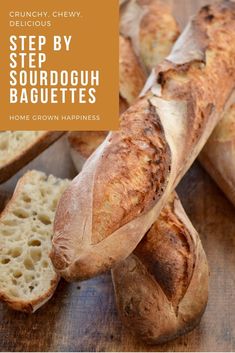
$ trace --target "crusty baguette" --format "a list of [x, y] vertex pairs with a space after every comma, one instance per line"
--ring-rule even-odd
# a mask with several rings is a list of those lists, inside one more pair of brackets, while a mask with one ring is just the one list
[[156, 0], [129, 0], [121, 7], [120, 14], [120, 33], [131, 39], [134, 48], [137, 55], [141, 60], [144, 66], [148, 72], [165, 58], [169, 53], [175, 41], [179, 34], [179, 28], [177, 23], [173, 16], [170, 8], [166, 1]]
[[[216, 182], [223, 191], [230, 201], [235, 205], [235, 104], [233, 103], [223, 117], [223, 118], [216, 127], [209, 139], [206, 145], [203, 149], [199, 156], [200, 161], [204, 167]], [[235, 96], [234, 98], [234, 103], [235, 101]]]
[[172, 194], [167, 205], [162, 211], [159, 217], [131, 255], [112, 270], [112, 274], [118, 310], [123, 323], [128, 328], [139, 338], [150, 344], [162, 343], [175, 338], [190, 331], [198, 324], [207, 304], [208, 292], [208, 264], [198, 235], [187, 217], [177, 196]]
[[129, 256], [157, 218], [168, 197], [197, 156], [220, 118], [221, 114], [234, 87], [235, 73], [235, 3], [227, 0], [217, 4], [203, 7], [191, 21], [176, 43], [171, 54], [153, 73], [147, 83], [145, 95], [122, 115], [120, 131], [110, 133], [104, 142], [87, 161], [82, 171], [73, 181], [63, 195], [58, 206], [55, 219], [53, 243], [51, 257], [54, 265], [61, 275], [68, 280], [86, 279], [103, 272]]
[[54, 292], [59, 281], [59, 277], [54, 270], [49, 255], [51, 246], [52, 226], [54, 219], [55, 211], [58, 200], [64, 190], [68, 185], [68, 180], [62, 180], [50, 175], [48, 178], [44, 173], [36, 171], [29, 171], [19, 181], [12, 198], [0, 216], [0, 299], [4, 301], [13, 309], [28, 312], [33, 312], [50, 299]]
[[[192, 330], [199, 322], [206, 306], [208, 295], [208, 264], [198, 235], [187, 217], [177, 196], [174, 192], [170, 197], [167, 204], [161, 212], [159, 217], [131, 255], [112, 270], [112, 275], [118, 309], [123, 324], [128, 328], [138, 337], [150, 344], [159, 343], [173, 339]], [[70, 143], [73, 147], [74, 160], [77, 170], [81, 171], [80, 156], [80, 146], [76, 147], [76, 138]]]
[[4, 182], [12, 176], [19, 170], [33, 159], [43, 151], [50, 145], [60, 137], [64, 132], [58, 131], [2, 131], [0, 134], [0, 183]]

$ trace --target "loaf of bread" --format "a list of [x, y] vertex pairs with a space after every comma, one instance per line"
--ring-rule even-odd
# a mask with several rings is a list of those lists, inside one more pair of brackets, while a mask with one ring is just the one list
[[137, 55], [141, 60], [147, 72], [150, 71], [168, 55], [173, 45], [179, 34], [179, 28], [177, 23], [172, 14], [171, 8], [169, 6], [166, 1], [156, 0], [129, 0], [120, 8], [120, 33], [131, 39], [135, 51]]
[[4, 182], [12, 176], [19, 170], [33, 159], [38, 155], [56, 140], [63, 134], [63, 132], [55, 131], [2, 131], [0, 134], [0, 183]]
[[139, 338], [150, 344], [162, 343], [175, 338], [190, 331], [198, 324], [206, 306], [208, 295], [208, 264], [199, 237], [186, 215], [179, 200], [176, 195], [172, 194], [166, 207], [164, 207], [158, 219], [153, 225], [131, 255], [112, 270], [112, 274], [119, 314], [125, 326]]
[[68, 180], [61, 180], [51, 175], [47, 177], [44, 173], [36, 171], [29, 171], [19, 180], [13, 196], [0, 216], [0, 299], [4, 301], [13, 309], [28, 312], [33, 312], [50, 299], [54, 292], [59, 281], [59, 277], [54, 270], [49, 255], [51, 247], [52, 229], [56, 207], [61, 194], [68, 185]]
[[[125, 260], [118, 264], [112, 271], [112, 275], [118, 309], [123, 325], [148, 344], [159, 343], [173, 339], [192, 330], [199, 322], [206, 306], [208, 295], [208, 267], [206, 257], [198, 235], [188, 219], [177, 196], [174, 192], [170, 197], [168, 202], [161, 212], [159, 217], [131, 255]], [[76, 157], [76, 138], [72, 142], [75, 166], [79, 172], [81, 166], [79, 157], [81, 150], [78, 143], [78, 161]]]
[[120, 130], [109, 134], [104, 142], [87, 161], [82, 171], [72, 182], [61, 198], [56, 213], [51, 258], [56, 269], [66, 280], [73, 280], [89, 278], [103, 272], [129, 256], [155, 221], [172, 191], [198, 155], [220, 118], [226, 103], [234, 88], [235, 72], [235, 3], [231, 1], [224, 1], [218, 4], [203, 7], [191, 21], [176, 43], [170, 55], [152, 74], [146, 85], [145, 94], [121, 116]]
[[218, 185], [223, 191], [230, 201], [235, 205], [235, 102], [235, 97], [234, 95], [233, 103], [226, 112], [223, 117], [223, 118], [216, 127], [209, 139], [206, 145], [203, 149], [199, 156], [199, 160]]

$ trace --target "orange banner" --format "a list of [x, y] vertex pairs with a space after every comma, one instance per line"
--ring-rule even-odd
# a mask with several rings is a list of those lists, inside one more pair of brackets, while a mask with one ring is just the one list
[[114, 130], [118, 128], [119, 122], [119, 112], [118, 33], [118, 0], [74, 0], [58, 1], [50, 0], [22, 1], [14, 0], [1, 5], [1, 53], [0, 60], [1, 66], [0, 75], [1, 85], [0, 89], [1, 111], [1, 130]]

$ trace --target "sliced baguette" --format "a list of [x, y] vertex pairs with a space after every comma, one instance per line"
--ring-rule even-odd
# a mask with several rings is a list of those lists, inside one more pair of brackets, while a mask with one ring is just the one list
[[4, 301], [13, 309], [28, 312], [33, 312], [45, 303], [53, 294], [59, 281], [59, 277], [54, 270], [49, 255], [51, 247], [52, 227], [57, 203], [63, 191], [68, 185], [69, 181], [60, 179], [51, 175], [47, 177], [44, 173], [36, 171], [29, 171], [20, 179], [18, 183], [12, 198], [0, 216], [0, 299]]
[[19, 170], [33, 159], [43, 151], [50, 145], [60, 137], [64, 132], [58, 131], [2, 131], [0, 134], [0, 183], [1, 183], [7, 180], [12, 176]]

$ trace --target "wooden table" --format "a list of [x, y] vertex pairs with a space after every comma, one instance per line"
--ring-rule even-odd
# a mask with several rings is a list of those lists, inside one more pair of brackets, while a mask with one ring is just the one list
[[[122, 327], [116, 311], [110, 273], [85, 282], [70, 284], [61, 281], [55, 295], [46, 305], [33, 315], [29, 315], [12, 311], [2, 304], [0, 306], [0, 345], [1, 351], [235, 351], [235, 210], [210, 178], [196, 162], [179, 185], [178, 192], [185, 208], [195, 227], [201, 235], [202, 241], [208, 256], [211, 274], [210, 279], [210, 293], [208, 306], [199, 327], [189, 334], [165, 345], [149, 347], [138, 341]], [[1, 209], [13, 191], [16, 181], [26, 170], [35, 168], [60, 177], [72, 177], [76, 174], [69, 155], [65, 138], [62, 138], [42, 154], [8, 182], [0, 186], [0, 205]], [[200, 5], [206, 1], [186, 0], [175, 0], [175, 14], [183, 26], [186, 18]]]

